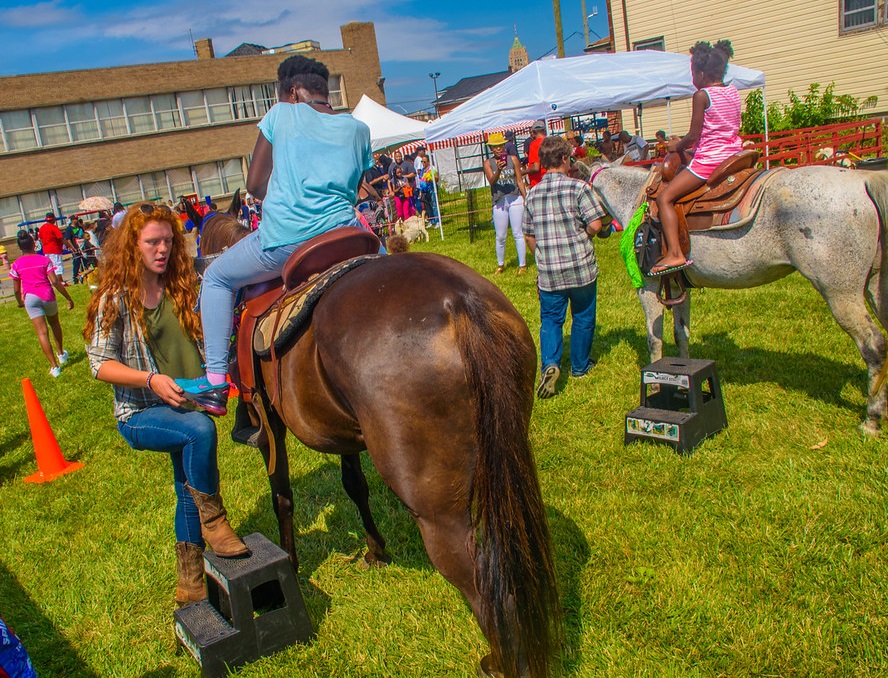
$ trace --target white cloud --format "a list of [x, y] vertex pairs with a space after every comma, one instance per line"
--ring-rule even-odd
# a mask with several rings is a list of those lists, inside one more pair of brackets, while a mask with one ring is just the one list
[[0, 10], [0, 23], [5, 24], [7, 28], [24, 28], [28, 29], [56, 27], [64, 25], [68, 28], [83, 21], [85, 17], [77, 10], [65, 7], [57, 0], [27, 5], [22, 5]]

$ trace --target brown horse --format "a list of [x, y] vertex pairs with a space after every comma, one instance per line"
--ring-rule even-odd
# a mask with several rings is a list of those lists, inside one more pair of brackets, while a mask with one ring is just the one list
[[[269, 362], [261, 363], [265, 384], [279, 384], [280, 392], [270, 424], [277, 452], [270, 479], [281, 544], [297, 567], [292, 524], [293, 500], [284, 441], [287, 428], [307, 446], [320, 452], [340, 455], [343, 486], [358, 508], [365, 529], [369, 564], [390, 562], [385, 545], [369, 509], [368, 490], [359, 455], [365, 448], [384, 482], [399, 497], [418, 524], [430, 561], [468, 600], [492, 651], [481, 663], [483, 674], [544, 677], [560, 639], [560, 609], [545, 511], [528, 438], [536, 365], [535, 347], [524, 319], [497, 287], [461, 263], [439, 255], [424, 253], [380, 257], [353, 270], [331, 286], [315, 308], [311, 326], [282, 357], [277, 375]], [[227, 215], [219, 214], [205, 220], [202, 244], [204, 256], [215, 253], [249, 232]], [[269, 446], [261, 449], [269, 464]]]

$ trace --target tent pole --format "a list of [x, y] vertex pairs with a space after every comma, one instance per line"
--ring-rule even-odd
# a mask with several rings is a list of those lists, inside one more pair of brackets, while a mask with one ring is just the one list
[[671, 105], [671, 99], [667, 98], [666, 102], [667, 116], [667, 122], [668, 136], [671, 137], [673, 133], [672, 128]]
[[638, 120], [639, 130], [639, 135], [644, 139], [643, 117], [643, 103], [640, 102], [637, 109]]
[[766, 93], [766, 89], [763, 85], [762, 90], [763, 113], [764, 121], [765, 157], [766, 155], [765, 169], [769, 169], [769, 143], [768, 145], [769, 138]]
[[434, 162], [434, 155], [432, 152], [432, 162], [431, 167], [435, 170], [432, 174], [433, 195], [433, 199], [438, 220], [438, 228], [442, 240], [444, 240], [443, 227], [443, 221], [438, 197], [437, 174], [436, 164]]

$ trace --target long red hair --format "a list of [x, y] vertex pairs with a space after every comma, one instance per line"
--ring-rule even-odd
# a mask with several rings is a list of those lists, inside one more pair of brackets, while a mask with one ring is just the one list
[[[146, 223], [152, 221], [170, 224], [173, 241], [166, 269], [161, 278], [166, 296], [172, 301], [175, 314], [188, 336], [195, 340], [202, 339], [202, 334], [199, 314], [194, 309], [197, 300], [198, 280], [192, 261], [188, 254], [179, 218], [167, 208], [149, 203], [139, 203], [130, 207], [120, 225], [111, 231], [104, 243], [102, 260], [99, 267], [99, 284], [87, 307], [86, 322], [83, 334], [89, 342], [95, 329], [96, 317], [102, 300], [117, 298], [127, 307], [132, 317], [141, 330], [145, 332], [143, 276], [145, 268], [141, 252], [138, 245], [140, 235]], [[119, 304], [105, 309], [100, 330], [106, 336], [119, 315]], [[152, 210], [146, 213], [148, 206]]]

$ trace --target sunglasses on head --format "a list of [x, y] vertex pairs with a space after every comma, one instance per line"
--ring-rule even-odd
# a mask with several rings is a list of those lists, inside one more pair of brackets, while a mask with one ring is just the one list
[[165, 205], [156, 205], [149, 203], [144, 203], [139, 206], [140, 211], [147, 216], [152, 215], [155, 211], [159, 211], [164, 216], [171, 216], [172, 213], [169, 207]]

